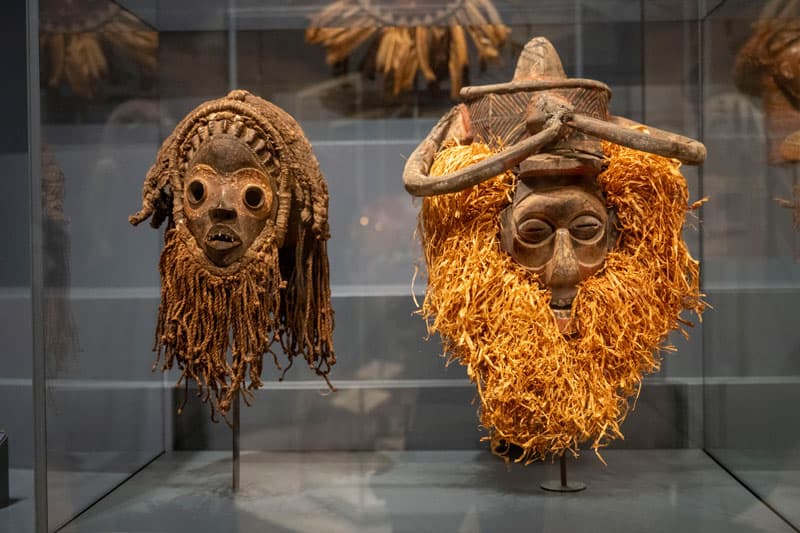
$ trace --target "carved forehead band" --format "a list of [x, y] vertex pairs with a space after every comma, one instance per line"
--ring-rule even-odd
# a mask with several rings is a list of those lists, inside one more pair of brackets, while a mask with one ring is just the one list
[[256, 158], [276, 178], [280, 172], [280, 160], [272, 154], [276, 150], [273, 143], [265, 133], [251, 120], [247, 117], [227, 112], [222, 112], [199, 118], [191, 135], [184, 143], [181, 149], [180, 167], [183, 172], [204, 144], [215, 137], [226, 136], [235, 138], [252, 151]]

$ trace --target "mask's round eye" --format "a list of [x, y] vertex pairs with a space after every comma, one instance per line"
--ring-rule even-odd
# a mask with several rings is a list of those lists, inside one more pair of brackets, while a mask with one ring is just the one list
[[603, 229], [603, 224], [601, 220], [591, 215], [582, 215], [573, 220], [569, 227], [570, 234], [575, 238], [579, 240], [589, 240], [596, 236]]
[[535, 218], [531, 218], [524, 221], [518, 225], [517, 230], [520, 238], [524, 241], [531, 244], [538, 244], [543, 242], [549, 238], [554, 232], [553, 228], [550, 224], [543, 220]]
[[246, 188], [243, 194], [244, 204], [251, 209], [258, 209], [264, 205], [265, 197], [263, 189], [255, 185], [251, 185]]
[[200, 203], [205, 199], [206, 193], [206, 188], [203, 182], [197, 179], [190, 181], [187, 187], [187, 193], [188, 199], [190, 203], [196, 205]]

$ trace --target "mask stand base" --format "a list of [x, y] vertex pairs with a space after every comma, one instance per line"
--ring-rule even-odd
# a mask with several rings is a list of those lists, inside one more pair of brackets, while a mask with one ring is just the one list
[[566, 457], [563, 452], [560, 457], [560, 481], [551, 481], [545, 482], [540, 485], [543, 490], [554, 492], [578, 492], [587, 488], [586, 484], [581, 482], [576, 481], [568, 482], [567, 478]]
[[232, 490], [235, 494], [238, 490], [240, 485], [240, 448], [239, 444], [240, 430], [240, 404], [238, 390], [234, 397], [232, 419], [233, 417], [232, 426]]

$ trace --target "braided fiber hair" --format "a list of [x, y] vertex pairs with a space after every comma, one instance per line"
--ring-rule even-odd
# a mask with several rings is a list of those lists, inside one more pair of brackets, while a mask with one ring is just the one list
[[[329, 271], [326, 242], [329, 237], [327, 187], [310, 145], [296, 121], [281, 109], [243, 90], [235, 90], [222, 99], [205, 102], [188, 114], [162, 145], [144, 183], [142, 210], [128, 218], [135, 226], [149, 218], [155, 228], [168, 221], [160, 264], [162, 282], [161, 299], [154, 349], [158, 354], [155, 366], [163, 357], [162, 370], [171, 368], [176, 359], [183, 374], [177, 383], [188, 389], [189, 379], [198, 383], [202, 400], [210, 402], [213, 419], [216, 409], [225, 415], [240, 390], [247, 404], [261, 384], [262, 356], [271, 353], [278, 368], [282, 369], [272, 345], [277, 340], [289, 361], [286, 372], [298, 354], [331, 386], [327, 376], [335, 360], [332, 342], [333, 316], [330, 301]], [[234, 136], [250, 149], [277, 183], [278, 216], [268, 222], [243, 256], [228, 267], [212, 264], [187, 227], [183, 206], [184, 179], [192, 158], [207, 141], [217, 135]]]

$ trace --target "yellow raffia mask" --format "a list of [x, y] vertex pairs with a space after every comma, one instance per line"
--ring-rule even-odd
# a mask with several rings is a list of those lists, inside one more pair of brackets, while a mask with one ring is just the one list
[[[510, 171], [462, 192], [425, 198], [420, 218], [420, 231], [428, 274], [428, 290], [421, 310], [431, 331], [441, 334], [446, 355], [466, 366], [469, 377], [476, 384], [481, 401], [480, 418], [496, 453], [503, 455], [511, 443], [523, 449], [519, 461], [537, 460], [569, 450], [575, 454], [584, 440], [596, 449], [621, 436], [620, 425], [628, 412], [630, 397], [638, 393], [643, 375], [659, 370], [659, 352], [674, 349], [665, 343], [669, 332], [687, 323], [679, 317], [684, 310], [702, 313], [697, 260], [693, 260], [681, 235], [689, 205], [686, 182], [675, 161], [604, 142], [610, 165], [597, 177], [610, 207], [615, 209], [620, 236], [616, 247], [608, 254], [604, 268], [581, 283], [572, 307], [575, 335], [562, 335], [550, 306], [550, 291], [541, 285], [538, 279], [502, 249], [498, 238], [501, 212], [508, 204], [517, 178]], [[437, 156], [430, 175], [452, 171], [493, 154], [483, 143], [447, 148]]]

